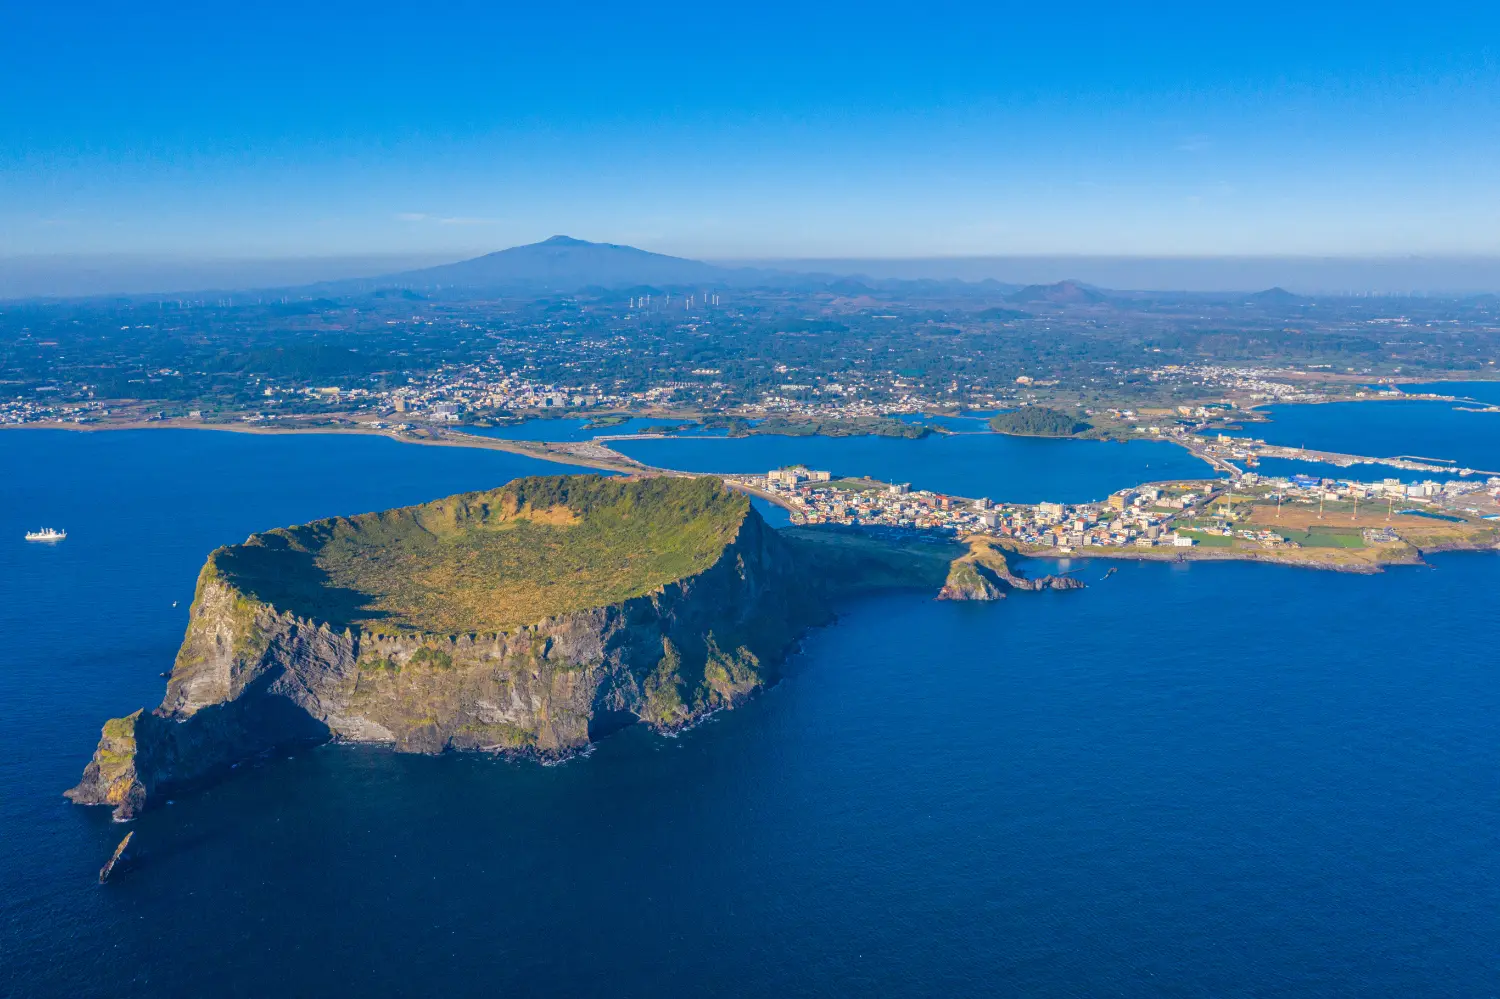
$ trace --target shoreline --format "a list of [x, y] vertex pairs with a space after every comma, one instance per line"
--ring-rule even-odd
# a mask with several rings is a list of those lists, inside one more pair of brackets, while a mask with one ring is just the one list
[[1500, 554], [1500, 543], [1488, 545], [1450, 544], [1419, 548], [1411, 546], [1412, 558], [1384, 562], [1352, 563], [1335, 562], [1279, 556], [1274, 553], [1247, 551], [1237, 552], [1206, 548], [1180, 549], [1159, 552], [1120, 550], [1102, 547], [1089, 547], [1081, 551], [1062, 553], [1052, 549], [1029, 550], [1020, 546], [1006, 548], [1019, 557], [1060, 561], [1075, 559], [1106, 559], [1163, 562], [1254, 562], [1320, 571], [1367, 575], [1379, 574], [1389, 568], [1418, 567], [1428, 564], [1424, 558], [1429, 554], [1453, 552], [1493, 553]]
[[[360, 427], [276, 427], [161, 420], [97, 424], [79, 424], [64, 422], [40, 422], [0, 425], [0, 430], [60, 430], [88, 433], [134, 430], [187, 430], [235, 433], [265, 436], [288, 435], [344, 435], [380, 437], [404, 444], [502, 451], [556, 463], [630, 474], [652, 474], [681, 475], [686, 473], [644, 464], [592, 441], [576, 442], [519, 441], [464, 433], [460, 431], [439, 431], [454, 436], [422, 437], [385, 430]], [[590, 448], [596, 453], [574, 449]]]

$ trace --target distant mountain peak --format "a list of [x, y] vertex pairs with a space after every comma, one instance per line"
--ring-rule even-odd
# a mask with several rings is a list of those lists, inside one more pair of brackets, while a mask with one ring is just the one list
[[1077, 280], [1069, 279], [1050, 284], [1039, 284], [1027, 286], [1007, 297], [1008, 301], [1016, 303], [1091, 304], [1095, 304], [1107, 301], [1107, 295]]
[[400, 281], [422, 287], [462, 287], [485, 289], [572, 291], [591, 286], [618, 288], [640, 285], [667, 286], [722, 280], [724, 270], [702, 262], [650, 252], [626, 245], [592, 242], [560, 234], [535, 243], [512, 247], [466, 261], [393, 276]]
[[1290, 304], [1305, 301], [1304, 297], [1288, 291], [1280, 286], [1276, 286], [1269, 289], [1248, 295], [1248, 300], [1253, 303], [1268, 304]]

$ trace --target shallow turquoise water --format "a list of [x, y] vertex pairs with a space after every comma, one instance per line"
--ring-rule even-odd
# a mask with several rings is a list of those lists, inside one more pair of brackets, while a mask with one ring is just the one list
[[[1433, 567], [1361, 577], [1246, 564], [1135, 564], [1071, 563], [1090, 588], [967, 606], [912, 592], [850, 602], [836, 625], [810, 634], [785, 683], [678, 740], [627, 730], [584, 758], [548, 768], [469, 755], [412, 758], [376, 748], [329, 747], [280, 755], [137, 821], [140, 866], [102, 889], [93, 875], [123, 829], [59, 797], [86, 763], [102, 719], [159, 700], [199, 565], [208, 548], [272, 525], [420, 500], [552, 466], [492, 452], [413, 447], [375, 438], [162, 433], [0, 433], [0, 628], [7, 637], [0, 677], [0, 994], [22, 996], [499, 995], [561, 994], [1183, 996], [1486, 996], [1500, 977], [1500, 857], [1494, 834], [1500, 791], [1500, 674], [1494, 660], [1500, 558], [1467, 553], [1435, 558]], [[61, 546], [26, 545], [20, 532], [39, 521], [70, 529]]]

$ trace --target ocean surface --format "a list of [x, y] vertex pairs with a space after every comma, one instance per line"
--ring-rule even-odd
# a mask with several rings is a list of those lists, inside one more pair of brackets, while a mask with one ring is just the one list
[[[873, 995], [1472, 997], [1500, 994], [1500, 675], [1494, 651], [1500, 558], [1466, 552], [1434, 557], [1431, 566], [1362, 577], [1250, 564], [1117, 563], [1070, 562], [1089, 588], [966, 606], [911, 592], [850, 601], [836, 624], [811, 633], [781, 685], [675, 740], [632, 729], [606, 740], [590, 755], [552, 768], [467, 754], [417, 758], [368, 747], [328, 747], [284, 753], [135, 821], [139, 865], [101, 888], [94, 875], [126, 828], [59, 797], [86, 765], [103, 719], [157, 702], [184, 626], [195, 574], [208, 549], [271, 526], [425, 499], [556, 466], [495, 452], [413, 446], [376, 438], [158, 431], [91, 433], [0, 431], [0, 706], [0, 996]], [[70, 531], [59, 546], [26, 545], [22, 532], [45, 522]], [[1000, 493], [954, 469], [949, 489]], [[827, 463], [861, 472], [853, 454]]]
[[918, 440], [869, 436], [840, 438], [767, 435], [736, 438], [685, 437], [611, 442], [615, 450], [651, 465], [698, 472], [759, 473], [796, 463], [842, 475], [867, 475], [883, 481], [910, 482], [914, 488], [1018, 503], [1099, 501], [1115, 490], [1150, 481], [1192, 477], [1213, 478], [1212, 468], [1176, 445], [1152, 440], [1126, 443], [1018, 437], [985, 431], [930, 436]]
[[[1242, 431], [1229, 432], [1231, 436], [1255, 436], [1271, 443], [1377, 457], [1411, 456], [1441, 459], [1479, 470], [1500, 471], [1500, 413], [1463, 412], [1452, 403], [1411, 400], [1391, 400], [1310, 405], [1278, 405], [1265, 408], [1271, 423], [1246, 423]], [[1460, 391], [1451, 385], [1443, 390], [1453, 393]], [[1378, 466], [1357, 466], [1361, 472]]]

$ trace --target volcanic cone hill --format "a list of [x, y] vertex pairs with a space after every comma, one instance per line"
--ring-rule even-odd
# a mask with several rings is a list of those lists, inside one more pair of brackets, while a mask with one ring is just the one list
[[161, 706], [107, 722], [93, 760], [69, 796], [80, 803], [115, 805], [117, 817], [130, 817], [173, 788], [196, 782], [239, 760], [295, 740], [377, 742], [410, 751], [485, 749], [549, 757], [568, 754], [614, 728], [640, 721], [662, 732], [679, 729], [775, 680], [785, 652], [804, 628], [828, 620], [827, 589], [808, 584], [792, 545], [767, 526], [745, 498], [711, 478], [562, 476], [520, 479], [502, 488], [415, 506], [269, 531], [211, 553], [201, 572], [188, 627]]
[[621, 602], [709, 569], [737, 535], [749, 512], [748, 500], [711, 480], [658, 478], [631, 481], [592, 476], [522, 478], [499, 490], [459, 495], [420, 505], [270, 531], [212, 553], [206, 569], [250, 599], [338, 628], [353, 627], [365, 632], [485, 633], [505, 631], [549, 617]]

